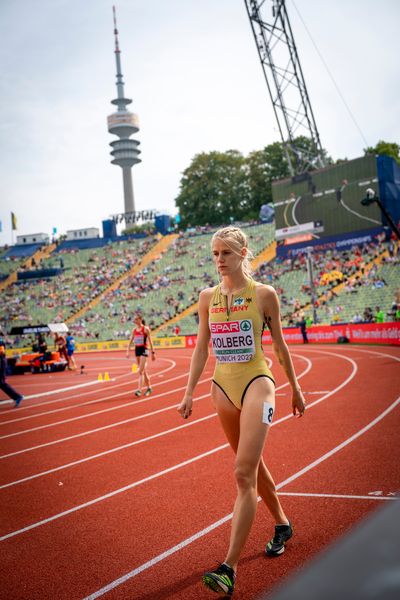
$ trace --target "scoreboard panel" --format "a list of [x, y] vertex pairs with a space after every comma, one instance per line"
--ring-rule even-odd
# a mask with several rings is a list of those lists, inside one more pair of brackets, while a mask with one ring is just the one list
[[313, 238], [320, 238], [374, 228], [382, 225], [381, 211], [376, 203], [366, 206], [361, 205], [361, 199], [365, 198], [367, 188], [372, 188], [379, 194], [376, 156], [369, 155], [363, 157], [337, 164], [315, 171], [273, 183], [272, 187], [275, 212], [276, 230], [297, 226], [307, 223], [314, 222], [322, 223], [322, 232], [320, 227], [318, 233], [313, 233]]

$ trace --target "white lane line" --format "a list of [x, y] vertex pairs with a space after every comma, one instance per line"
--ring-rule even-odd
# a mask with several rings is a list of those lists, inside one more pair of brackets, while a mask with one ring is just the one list
[[162, 553], [133, 570], [86, 597], [82, 600], [94, 600], [136, 576], [177, 552], [201, 538], [230, 520], [233, 515], [231, 514], [227, 515], [209, 526]]
[[349, 212], [355, 215], [361, 219], [380, 225], [381, 225], [381, 222], [372, 218], [366, 216], [359, 213], [355, 211], [345, 204], [345, 203], [342, 198], [339, 203]]
[[[0, 490], [59, 471], [93, 460], [97, 458], [105, 456], [121, 450], [129, 448], [158, 438], [163, 436], [194, 425], [214, 417], [218, 414], [214, 412], [206, 416], [173, 428], [160, 432], [156, 434], [127, 443], [99, 453], [50, 469], [0, 486]], [[209, 397], [208, 393], [193, 399], [193, 402]]]
[[[309, 395], [317, 395], [326, 394], [330, 392], [331, 390], [310, 391], [303, 390], [302, 391], [304, 396]], [[287, 392], [280, 393], [276, 393], [276, 396], [285, 396], [290, 393], [290, 390], [285, 391]]]
[[340, 444], [314, 461], [294, 475], [288, 478], [281, 483], [277, 489], [287, 485], [299, 477], [312, 469], [345, 447], [353, 441], [365, 433], [371, 428], [378, 423], [398, 405], [400, 401], [400, 396], [394, 402], [367, 425]]
[[[56, 472], [60, 471], [109, 454], [149, 441], [191, 425], [198, 423], [218, 415], [214, 412], [207, 416], [177, 427], [131, 442], [125, 444], [90, 456], [85, 458], [81, 459], [41, 472], [1, 485], [0, 486], [0, 490], [44, 476]], [[195, 402], [210, 396], [210, 394], [205, 394], [192, 400]], [[276, 421], [274, 424], [282, 422], [293, 415], [289, 414]], [[302, 376], [311, 368], [311, 361], [308, 361], [308, 365]]]
[[[114, 427], [146, 418], [169, 410], [176, 409], [177, 403], [166, 407], [140, 415], [116, 422], [107, 425], [55, 440], [27, 448], [16, 451], [0, 456], [0, 460], [21, 454], [67, 441], [109, 429]], [[173, 389], [174, 390], [160, 394], [154, 397], [159, 397], [173, 394], [174, 392], [186, 389], [186, 385], [182, 387]], [[199, 382], [199, 384], [209, 381], [212, 378], [208, 378]], [[148, 401], [147, 398], [136, 402], [138, 403]]]
[[[346, 350], [347, 351], [351, 351], [355, 352], [371, 354], [383, 357], [390, 358], [396, 361], [400, 361], [400, 357], [395, 356], [395, 355], [376, 350], [372, 350], [361, 347], [356, 344], [352, 346], [346, 346], [346, 348], [342, 347], [342, 351]], [[302, 346], [302, 351], [308, 351], [314, 353], [319, 353], [323, 350], [317, 348], [307, 347]], [[329, 352], [329, 348], [326, 348], [324, 353], [329, 355], [332, 354], [336, 354], [333, 352]]]
[[[0, 456], [0, 459], [9, 458], [16, 455], [64, 442], [73, 439], [115, 427], [124, 424], [169, 410], [176, 408], [177, 404], [174, 404], [162, 409], [124, 420], [116, 422], [91, 430], [89, 430], [63, 438], [41, 444], [16, 451]], [[307, 358], [303, 357], [307, 364], [306, 369], [298, 376], [298, 380], [305, 375], [311, 368], [311, 361]], [[164, 395], [171, 394], [186, 389], [186, 386], [184, 386], [156, 396], [157, 397]], [[199, 381], [199, 384], [209, 381], [212, 378], [209, 378]], [[135, 402], [138, 403], [148, 402], [148, 399], [143, 399]], [[286, 383], [277, 388], [277, 390], [289, 385]]]
[[[96, 404], [122, 396], [124, 396], [130, 392], [126, 391], [111, 396], [107, 396], [84, 402], [50, 410], [19, 418], [1, 422], [0, 425], [8, 425], [11, 423], [17, 423], [31, 419], [69, 410], [92, 404]], [[138, 402], [136, 399], [135, 401], [126, 403], [99, 411], [86, 414], [69, 419], [48, 424], [7, 434], [0, 436], [0, 440], [28, 433], [49, 427], [53, 427], [79, 419], [89, 418], [90, 416], [125, 407]], [[188, 376], [188, 373], [184, 373], [173, 378], [160, 381], [152, 386], [154, 388], [176, 380]], [[110, 386], [107, 385], [108, 390], [130, 384], [133, 382], [127, 382], [127, 383]], [[170, 361], [173, 362], [172, 366], [159, 373], [160, 375], [169, 371], [175, 367], [177, 363]], [[64, 402], [75, 397], [81, 398], [82, 394], [78, 396], [72, 396], [58, 401]], [[270, 359], [266, 359], [270, 367], [272, 363]], [[152, 398], [159, 398], [161, 394], [156, 396], [152, 396]], [[10, 400], [10, 404], [14, 404], [13, 400]], [[42, 406], [37, 404], [32, 406]], [[305, 359], [303, 360], [307, 361], [310, 359]], [[32, 408], [28, 406], [24, 408]], [[101, 383], [96, 381], [94, 383]]]
[[67, 387], [54, 390], [54, 389], [49, 391], [25, 396], [25, 400], [31, 399], [53, 395], [56, 393], [62, 393], [81, 388], [90, 386], [95, 385], [99, 383], [96, 379], [95, 381], [91, 381]]
[[301, 196], [298, 196], [295, 201], [292, 207], [292, 218], [295, 224], [295, 225], [299, 225], [299, 222], [296, 217], [296, 210], [297, 206], [301, 200], [302, 199]]
[[346, 348], [346, 350], [350, 350], [357, 351], [364, 353], [372, 354], [383, 357], [390, 358], [396, 361], [400, 361], [400, 358], [394, 355], [390, 354], [380, 351], [366, 349], [357, 347], [358, 346], [351, 346], [353, 347]]
[[[117, 410], [122, 409], [145, 402], [149, 403], [151, 401], [170, 394], [176, 391], [181, 391], [185, 389], [186, 385], [176, 389], [172, 392], [168, 391], [153, 395], [140, 400], [137, 399], [117, 405], [85, 414], [76, 416], [46, 424], [0, 436], [0, 440], [6, 439], [54, 427], [68, 423], [84, 419], [87, 419], [97, 415], [108, 413]], [[122, 396], [126, 396], [130, 394], [129, 390], [98, 399], [94, 401], [89, 401], [86, 403], [82, 403], [80, 406], [87, 404], [97, 403], [101, 402]], [[189, 375], [187, 373], [173, 378], [168, 381], [173, 381]], [[203, 382], [211, 380], [211, 377], [202, 380]], [[166, 381], [155, 385], [161, 385], [168, 382]]]
[[[19, 530], [10, 533], [0, 538], [0, 541], [27, 531], [48, 523], [55, 520], [99, 502], [137, 486], [137, 485], [159, 477], [169, 472], [187, 465], [198, 460], [203, 457], [218, 451], [228, 448], [230, 444], [226, 443], [211, 450], [204, 454], [199, 455], [160, 472], [151, 475], [139, 482], [134, 482], [100, 497], [94, 499], [48, 518]], [[274, 426], [290, 418], [294, 418], [292, 414], [289, 414], [274, 422], [271, 426]], [[340, 389], [348, 381], [352, 379], [356, 372], [356, 367], [351, 376], [336, 389]], [[321, 398], [310, 405], [308, 408], [321, 402]], [[333, 391], [325, 396], [328, 397], [334, 393]], [[176, 405], [170, 408], [176, 408]]]
[[[54, 389], [49, 391], [35, 394], [28, 395], [24, 395], [24, 401], [41, 397], [50, 396], [55, 394], [62, 393], [81, 388], [96, 385], [100, 383], [98, 380], [91, 381], [76, 385], [58, 389]], [[22, 419], [12, 419], [14, 420], [2, 421], [0, 422], [0, 426], [6, 424], [21, 420]], [[24, 405], [20, 407], [19, 412], [24, 408], [25, 410], [34, 406], [38, 406], [40, 404], [33, 404], [28, 406]], [[6, 400], [3, 404], [10, 403], [14, 404], [14, 401], [10, 400]], [[110, 380], [111, 381], [115, 381], [115, 378]], [[64, 397], [63, 401], [67, 400]], [[6, 417], [8, 414], [6, 412]]]
[[[35, 403], [37, 404], [22, 404], [18, 409], [18, 415], [23, 411], [38, 407], [46, 406], [46, 405], [64, 402], [77, 398], [82, 398], [81, 394], [78, 395], [55, 399], [50, 401]], [[108, 385], [107, 381], [104, 385], [107, 385], [108, 389], [115, 389], [119, 387], [130, 385], [133, 381], [131, 380], [126, 382], [113, 385]], [[176, 367], [176, 363], [170, 359], [164, 359], [171, 363], [170, 366], [162, 370], [159, 374], [167, 373], [168, 372]], [[131, 378], [132, 373], [126, 373], [114, 379]], [[38, 394], [34, 396], [25, 396], [26, 400], [43, 395], [48, 395], [48, 391], [42, 394]], [[88, 390], [87, 395], [98, 392], [97, 388], [96, 390]], [[1, 421], [0, 425], [7, 424], [14, 421], [8, 420], [6, 421]], [[53, 395], [64, 391], [62, 390], [54, 390], [51, 392]], [[102, 382], [94, 381], [90, 384], [97, 384]], [[15, 419], [19, 421], [23, 419]], [[73, 406], [80, 406], [77, 404]]]
[[286, 496], [309, 497], [325, 498], [344, 499], [369, 500], [395, 500], [399, 501], [400, 497], [392, 496], [382, 496], [360, 495], [337, 494], [319, 493], [293, 492], [279, 492], [279, 496]]
[[[3, 425], [16, 422], [19, 422], [39, 417], [57, 413], [72, 409], [79, 408], [93, 404], [97, 404], [101, 402], [121, 396], [132, 395], [132, 389], [130, 388], [120, 393], [91, 400], [55, 409], [48, 410], [41, 413], [37, 413], [20, 418], [1, 423]], [[61, 421], [30, 429], [5, 435], [0, 437], [2, 439], [6, 437], [10, 437], [28, 432], [35, 431], [36, 429], [55, 426], [59, 423], [63, 423], [66, 421]], [[105, 410], [115, 410], [133, 404], [140, 403], [144, 401], [149, 402], [150, 399], [159, 397], [157, 396], [151, 396], [151, 398], [147, 398], [140, 400], [136, 399], [132, 402], [121, 404]], [[188, 376], [188, 372], [169, 379], [161, 381], [152, 385], [153, 389], [181, 378]], [[99, 413], [93, 412], [83, 416], [89, 417]], [[132, 385], [133, 382], [129, 382], [123, 385]]]
[[228, 446], [224, 444], [201, 454], [166, 469], [160, 472], [151, 475], [147, 477], [127, 485], [122, 488], [115, 490], [104, 495], [93, 499], [87, 502], [52, 516], [48, 518], [21, 529], [10, 533], [0, 537], [0, 542], [53, 521], [87, 507], [112, 497], [125, 491], [130, 490], [142, 484], [195, 462], [213, 454]]
[[[215, 529], [232, 519], [234, 513], [230, 513], [197, 533], [162, 553], [103, 587], [83, 599], [84, 600], [96, 600], [96, 599], [148, 569], [202, 537], [203, 537]], [[355, 434], [309, 465], [276, 486], [277, 490], [298, 478], [306, 472], [312, 469], [319, 464], [368, 431], [371, 428], [378, 423], [399, 404], [400, 397], [365, 427], [360, 430]], [[258, 497], [258, 502], [262, 499]]]
[[[84, 387], [94, 386], [99, 384], [100, 382], [96, 380], [91, 380], [84, 383], [71, 386], [63, 388], [52, 389], [46, 392], [42, 392], [28, 395], [24, 394], [24, 404], [19, 407], [18, 413], [35, 407], [56, 402], [66, 401], [70, 397], [53, 400], [49, 402], [26, 404], [25, 401], [41, 397], [52, 396]], [[14, 419], [12, 420], [1, 421], [0, 425], [6, 425], [14, 422], [21, 419]], [[7, 412], [5, 413], [1, 413], [0, 417], [7, 417], [11, 413]], [[117, 376], [119, 377], [110, 379], [111, 383], [124, 376]], [[81, 397], [79, 395], [71, 397]], [[117, 388], [118, 386], [112, 386]], [[14, 403], [13, 401], [10, 402]]]

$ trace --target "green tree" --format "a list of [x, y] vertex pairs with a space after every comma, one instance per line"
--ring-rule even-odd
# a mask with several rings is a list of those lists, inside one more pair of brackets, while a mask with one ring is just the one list
[[140, 224], [131, 225], [122, 230], [122, 235], [126, 235], [142, 233], [153, 233], [155, 230], [155, 226], [154, 222], [147, 221], [147, 222]]
[[289, 176], [289, 170], [287, 158], [282, 143], [276, 142], [260, 150], [251, 152], [247, 158], [250, 200], [251, 218], [257, 218], [260, 209], [262, 205], [272, 202], [272, 181], [285, 178]]
[[241, 219], [243, 214], [247, 211], [248, 201], [246, 162], [241, 154], [234, 149], [224, 153], [218, 152], [202, 153], [195, 156], [190, 166], [184, 171], [180, 184], [180, 192], [175, 201], [180, 213], [182, 227], [207, 224], [218, 225]]
[[[246, 221], [258, 218], [261, 206], [272, 201], [272, 182], [290, 176], [286, 150], [281, 142], [274, 142], [263, 149], [251, 152], [245, 159], [236, 149], [224, 153], [218, 152], [202, 153], [195, 156], [190, 166], [184, 171], [180, 184], [180, 191], [176, 201], [181, 217], [180, 227], [185, 228], [190, 225], [199, 225], [210, 224], [215, 225], [226, 224], [233, 220], [241, 220]], [[301, 135], [296, 140], [297, 147], [308, 153], [312, 152], [312, 141]], [[332, 162], [324, 150], [327, 163]]]
[[365, 155], [371, 154], [376, 155], [385, 155], [389, 156], [393, 158], [400, 164], [400, 147], [398, 143], [392, 142], [387, 142], [383, 140], [379, 140], [375, 147], [368, 147], [363, 150]]

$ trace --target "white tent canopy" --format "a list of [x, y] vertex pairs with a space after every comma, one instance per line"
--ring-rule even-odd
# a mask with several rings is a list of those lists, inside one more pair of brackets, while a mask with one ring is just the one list
[[48, 327], [51, 333], [64, 333], [68, 332], [68, 328], [66, 324], [64, 323], [50, 323], [49, 322]]

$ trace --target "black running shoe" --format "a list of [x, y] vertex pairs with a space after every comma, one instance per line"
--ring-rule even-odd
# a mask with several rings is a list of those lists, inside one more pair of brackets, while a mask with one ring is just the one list
[[273, 538], [268, 542], [265, 549], [265, 553], [269, 556], [279, 556], [284, 552], [285, 548], [285, 543], [292, 537], [293, 533], [293, 529], [290, 521], [288, 525], [275, 525], [275, 534]]
[[15, 407], [18, 407], [20, 404], [23, 399], [24, 401], [24, 396], [21, 396], [15, 399]]
[[222, 563], [217, 569], [211, 572], [205, 573], [202, 579], [205, 586], [214, 591], [220, 594], [231, 596], [234, 590], [235, 577], [235, 573], [233, 569], [224, 563]]
[[141, 396], [141, 390], [136, 390], [135, 392], [135, 396]]
[[145, 392], [144, 391], [144, 396], [147, 396], [151, 394], [152, 392], [152, 388], [150, 387], [149, 386]]

